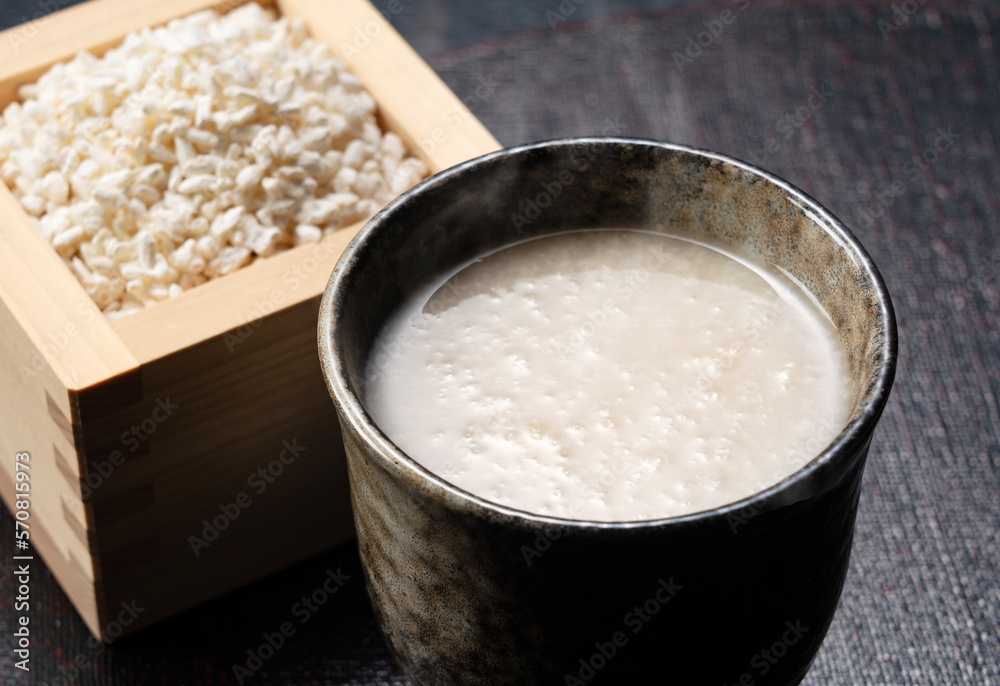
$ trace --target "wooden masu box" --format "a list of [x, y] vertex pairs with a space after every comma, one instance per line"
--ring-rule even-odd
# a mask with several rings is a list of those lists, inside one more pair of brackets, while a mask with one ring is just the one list
[[[16, 452], [30, 452], [30, 541], [33, 553], [41, 556], [94, 634], [106, 639], [123, 603], [135, 602], [145, 610], [125, 630], [131, 632], [345, 541], [354, 536], [339, 425], [320, 372], [315, 340], [319, 299], [337, 259], [362, 225], [342, 229], [318, 243], [290, 249], [118, 320], [108, 321], [6, 188], [0, 182], [0, 496], [14, 512]], [[382, 129], [396, 132], [433, 173], [498, 148], [497, 142], [367, 0], [278, 0], [270, 3], [279, 14], [304, 18], [311, 36], [327, 43], [376, 99]], [[211, 7], [225, 13], [243, 2], [201, 0], [94, 0], [0, 34], [0, 109], [16, 98], [18, 86], [35, 81], [52, 64], [72, 58], [80, 49], [99, 54], [122, 41], [126, 33]], [[210, 544], [194, 552], [189, 536], [203, 537], [205, 526], [240, 498], [251, 501]], [[266, 481], [258, 472], [269, 468], [280, 474]]]

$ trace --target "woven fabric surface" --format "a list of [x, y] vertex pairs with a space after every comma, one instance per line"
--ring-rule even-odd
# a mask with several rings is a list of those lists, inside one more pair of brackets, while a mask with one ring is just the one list
[[[900, 361], [895, 386], [874, 440], [863, 487], [851, 568], [837, 616], [805, 684], [1000, 684], [1000, 201], [1000, 8], [977, 4], [929, 5], [913, 1], [894, 17], [891, 3], [830, 8], [811, 3], [718, 2], [583, 19], [569, 14], [555, 25], [433, 56], [430, 63], [504, 145], [590, 133], [648, 137], [705, 148], [757, 164], [805, 190], [850, 226], [877, 262], [891, 292], [899, 323]], [[407, 684], [385, 650], [365, 595], [356, 551], [347, 545], [112, 645], [98, 650], [67, 599], [40, 565], [32, 582], [32, 607], [37, 639], [30, 676], [15, 671], [10, 660], [14, 586], [11, 567], [13, 519], [4, 509], [0, 518], [0, 684], [239, 684], [232, 667], [290, 616], [296, 601], [319, 586], [328, 569], [350, 578], [246, 684]], [[701, 34], [719, 20], [724, 28], [708, 42]], [[649, 683], [670, 682], [666, 673], [650, 676]]]

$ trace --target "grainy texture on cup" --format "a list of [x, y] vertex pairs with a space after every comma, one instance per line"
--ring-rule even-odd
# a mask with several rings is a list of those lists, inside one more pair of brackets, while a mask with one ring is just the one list
[[367, 217], [426, 174], [424, 162], [408, 155], [399, 136], [381, 131], [376, 122], [374, 100], [324, 44], [308, 38], [301, 19], [274, 18], [257, 4], [249, 4], [221, 17], [212, 11], [201, 12], [159, 28], [132, 33], [100, 60], [85, 51], [68, 63], [58, 65], [20, 91], [21, 101], [10, 104], [0, 119], [0, 176], [105, 313], [110, 316], [124, 315], [284, 249], [319, 240], [324, 234]]

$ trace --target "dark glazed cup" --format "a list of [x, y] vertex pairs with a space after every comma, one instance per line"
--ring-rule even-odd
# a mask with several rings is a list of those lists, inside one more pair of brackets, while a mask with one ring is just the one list
[[[896, 362], [896, 327], [888, 293], [874, 263], [844, 225], [804, 194], [764, 171], [719, 155], [674, 145], [633, 139], [589, 138], [538, 143], [490, 154], [452, 168], [413, 188], [372, 219], [343, 254], [324, 294], [319, 323], [319, 349], [326, 381], [339, 413], [348, 459], [357, 532], [369, 592], [387, 642], [409, 675], [421, 685], [638, 684], [796, 684], [802, 679], [830, 625], [847, 570], [862, 474], [872, 434], [889, 394]], [[478, 255], [526, 238], [577, 229], [641, 227], [699, 239], [777, 266], [810, 291], [834, 321], [846, 350], [852, 376], [853, 410], [849, 425], [804, 468], [763, 492], [727, 506], [695, 514], [652, 521], [615, 523], [557, 519], [497, 505], [461, 490], [423, 468], [393, 444], [372, 420], [364, 406], [365, 359], [385, 319], [417, 287]]]

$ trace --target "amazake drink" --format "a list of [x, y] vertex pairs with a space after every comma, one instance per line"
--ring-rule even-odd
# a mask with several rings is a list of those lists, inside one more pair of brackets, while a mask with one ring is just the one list
[[379, 428], [406, 454], [453, 485], [493, 502], [533, 513], [580, 520], [629, 521], [675, 516], [714, 508], [762, 491], [802, 468], [839, 434], [850, 416], [849, 372], [840, 339], [826, 315], [799, 286], [781, 273], [698, 243], [651, 232], [595, 229], [533, 239], [483, 257], [418, 293], [387, 322], [368, 355], [364, 401]]

